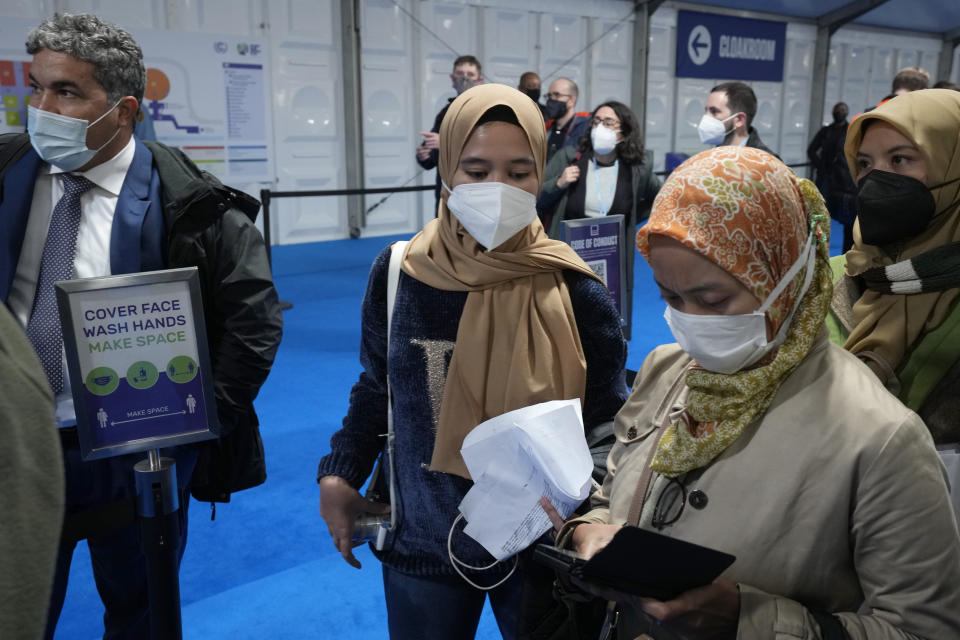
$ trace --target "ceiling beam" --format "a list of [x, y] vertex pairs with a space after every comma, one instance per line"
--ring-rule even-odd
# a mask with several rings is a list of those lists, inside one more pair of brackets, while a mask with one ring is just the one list
[[827, 27], [831, 34], [845, 24], [876, 8], [881, 5], [885, 4], [888, 0], [854, 0], [854, 1], [844, 5], [834, 10], [820, 16], [816, 20], [818, 27]]
[[630, 105], [638, 121], [640, 139], [644, 140], [646, 121], [646, 102], [649, 59], [650, 24], [652, 14], [662, 5], [665, 0], [636, 0], [634, 5], [633, 42], [632, 66], [633, 72]]
[[942, 37], [945, 42], [951, 42], [955, 45], [960, 43], [960, 26], [953, 29], [943, 33]]
[[823, 119], [829, 61], [830, 40], [833, 34], [844, 25], [888, 1], [889, 0], [855, 0], [834, 10], [820, 16], [816, 19], [817, 27], [817, 37], [814, 55], [812, 85], [808, 121], [808, 133], [812, 136], [821, 126]]

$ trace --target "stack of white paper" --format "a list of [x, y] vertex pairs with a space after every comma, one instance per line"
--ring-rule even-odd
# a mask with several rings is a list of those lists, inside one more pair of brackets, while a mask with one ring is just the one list
[[545, 495], [564, 519], [590, 494], [593, 463], [585, 438], [579, 399], [546, 402], [506, 413], [478, 425], [464, 440], [461, 453], [475, 483], [460, 504], [459, 509], [468, 524], [464, 530], [498, 560], [506, 559], [530, 545], [552, 526], [538, 499]]

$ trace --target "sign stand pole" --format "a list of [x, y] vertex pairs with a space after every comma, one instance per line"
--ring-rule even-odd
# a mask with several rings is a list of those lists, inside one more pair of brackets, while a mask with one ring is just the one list
[[174, 458], [161, 458], [157, 449], [150, 449], [148, 458], [137, 463], [134, 467], [138, 497], [137, 505], [141, 526], [141, 542], [147, 561], [147, 573], [149, 600], [150, 633], [153, 640], [168, 639], [181, 640], [182, 630], [178, 568], [179, 564], [178, 551], [180, 537], [178, 489]]

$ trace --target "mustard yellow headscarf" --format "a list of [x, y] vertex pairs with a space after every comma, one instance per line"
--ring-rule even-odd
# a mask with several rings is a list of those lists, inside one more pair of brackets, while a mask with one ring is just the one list
[[[459, 324], [439, 415], [431, 469], [470, 477], [460, 452], [464, 437], [479, 423], [506, 412], [543, 401], [584, 397], [586, 374], [586, 363], [569, 294], [562, 272], [567, 268], [595, 277], [592, 271], [567, 244], [547, 238], [539, 219], [490, 252], [472, 238], [445, 206], [449, 194], [444, 188], [437, 217], [409, 242], [402, 265], [403, 271], [425, 284], [443, 290], [469, 292]], [[539, 181], [543, 179], [546, 145], [543, 118], [535, 103], [522, 93], [505, 85], [483, 84], [466, 91], [452, 102], [440, 128], [439, 173], [444, 183], [451, 186], [462, 151], [480, 118], [490, 109], [503, 104], [514, 112], [529, 142]]]
[[[930, 89], [903, 94], [856, 118], [849, 126], [844, 152], [852, 176], [858, 175], [857, 154], [863, 139], [864, 125], [874, 119], [890, 124], [915, 145], [926, 164], [928, 184], [934, 185], [960, 177], [960, 92], [943, 89]], [[866, 361], [882, 379], [898, 368], [914, 343], [945, 320], [960, 293], [957, 288], [945, 291], [913, 294], [885, 294], [869, 290], [864, 292], [852, 308], [854, 325], [843, 347], [856, 354], [869, 352], [871, 360]], [[890, 256], [881, 248], [863, 243], [858, 220], [853, 229], [854, 246], [846, 253], [846, 275], [857, 276], [874, 267], [886, 266], [915, 257], [929, 250], [960, 240], [960, 181], [933, 191], [937, 212], [944, 211], [938, 220], [922, 233], [907, 241], [899, 256]], [[876, 366], [871, 359], [878, 359], [883, 364]]]
[[[783, 381], [807, 355], [823, 323], [832, 293], [831, 274], [828, 259], [829, 218], [821, 195], [810, 181], [798, 178], [788, 167], [767, 152], [745, 147], [723, 146], [700, 153], [682, 164], [670, 175], [654, 202], [648, 223], [637, 233], [637, 248], [649, 260], [649, 235], [656, 234], [670, 237], [714, 262], [744, 284], [760, 302], [766, 299], [798, 258], [812, 229], [817, 244], [814, 276], [791, 321], [784, 343], [757, 366], [730, 374], [714, 373], [693, 365], [687, 374], [688, 393], [684, 415], [664, 432], [650, 467], [665, 476], [674, 477], [704, 466], [730, 446], [751, 422], [763, 415]], [[780, 328], [797, 299], [805, 277], [804, 269], [766, 313], [774, 331]]]

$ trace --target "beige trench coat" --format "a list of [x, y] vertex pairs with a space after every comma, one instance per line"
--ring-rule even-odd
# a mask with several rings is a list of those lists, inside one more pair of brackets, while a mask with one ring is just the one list
[[[738, 639], [819, 639], [820, 631], [809, 610], [835, 613], [852, 639], [960, 639], [960, 543], [941, 464], [924, 423], [883, 388], [874, 375], [853, 356], [827, 341], [824, 331], [806, 358], [784, 382], [761, 421], [748, 426], [735, 443], [709, 465], [684, 477], [688, 493], [698, 491], [697, 500], [688, 500], [677, 523], [663, 528], [662, 533], [733, 554], [738, 558], [724, 575], [741, 586]], [[608, 474], [601, 490], [592, 498], [595, 509], [576, 522], [626, 523], [648, 456], [672, 410], [676, 410], [687, 393], [683, 378], [691, 360], [675, 344], [653, 350], [639, 372], [631, 396], [614, 421], [617, 441], [608, 459]], [[649, 529], [654, 507], [668, 479], [653, 473], [638, 525]], [[629, 610], [622, 617], [619, 638], [633, 638]]]

